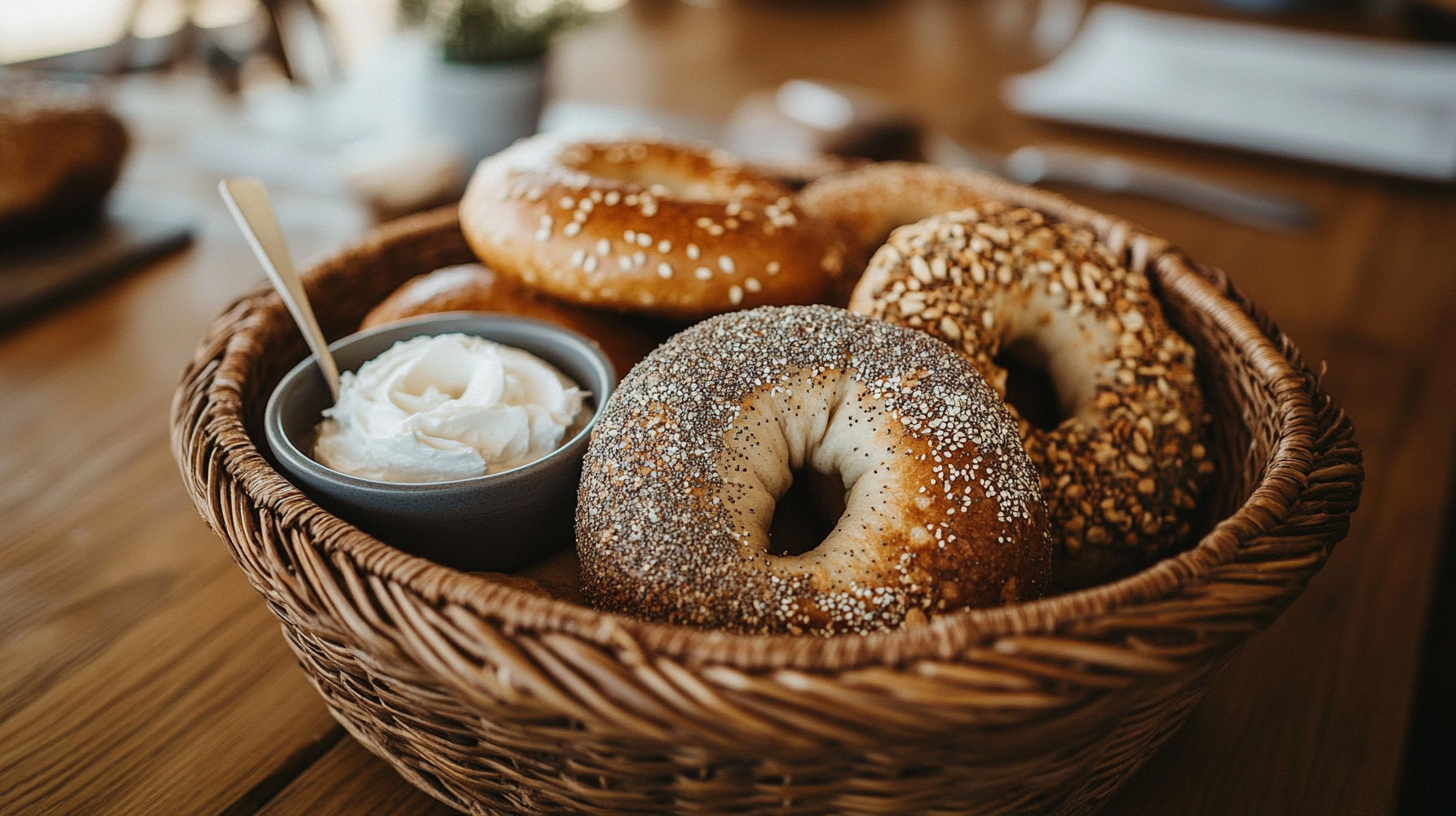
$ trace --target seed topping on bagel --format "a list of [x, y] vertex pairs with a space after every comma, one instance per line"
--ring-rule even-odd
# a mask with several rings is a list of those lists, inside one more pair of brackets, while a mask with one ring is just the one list
[[564, 144], [552, 137], [535, 137], [481, 163], [461, 204], [462, 225], [477, 255], [489, 265], [557, 297], [609, 309], [688, 320], [751, 305], [814, 301], [843, 269], [844, 247], [827, 226], [804, 216], [792, 192], [768, 177], [759, 175], [720, 150], [653, 141], [580, 142]]
[[[598, 607], [632, 612], [645, 618], [749, 632], [867, 633], [955, 609], [1036, 598], [1049, 577], [1050, 554], [1039, 487], [1006, 408], [972, 367], [927, 336], [825, 306], [752, 310], [710, 319], [676, 336], [631, 372], [603, 411], [586, 459], [577, 520], [585, 593]], [[796, 556], [771, 555], [766, 531], [775, 500], [792, 480], [786, 461], [844, 476], [847, 508], [837, 527], [818, 549]]]
[[1213, 468], [1202, 440], [1203, 404], [1194, 374], [1194, 349], [1168, 325], [1146, 275], [1125, 266], [1090, 229], [1052, 220], [1030, 209], [986, 201], [973, 208], [937, 216], [896, 230], [871, 261], [850, 302], [852, 310], [942, 337], [974, 364], [1003, 395], [1007, 372], [995, 362], [996, 355], [1017, 340], [1031, 340], [1047, 357], [1066, 419], [1046, 431], [1021, 422], [1027, 450], [1041, 474], [1064, 576], [1072, 585], [1106, 580], [1168, 550], [1188, 534], [1196, 500]]

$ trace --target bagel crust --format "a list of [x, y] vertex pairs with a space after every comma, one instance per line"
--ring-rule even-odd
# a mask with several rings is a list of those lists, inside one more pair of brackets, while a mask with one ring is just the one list
[[551, 299], [478, 264], [467, 264], [438, 269], [407, 281], [367, 314], [361, 325], [362, 330], [421, 315], [457, 311], [496, 312], [535, 318], [568, 328], [595, 340], [611, 360], [617, 371], [624, 373], [646, 356], [666, 334], [627, 317], [592, 311]]
[[873, 254], [886, 240], [893, 229], [936, 215], [976, 205], [986, 200], [984, 190], [996, 187], [997, 180], [975, 173], [913, 163], [885, 162], [873, 164], [846, 172], [826, 175], [808, 184], [800, 194], [801, 204], [809, 215], [836, 224], [847, 240], [847, 266], [853, 274], [862, 271]]
[[[1051, 558], [1038, 482], [1005, 406], [974, 368], [939, 341], [917, 332], [824, 306], [755, 309], [708, 319], [669, 340], [629, 374], [602, 411], [585, 462], [576, 524], [584, 594], [596, 607], [654, 620], [751, 633], [861, 633], [889, 629], [960, 609], [1038, 598], [1049, 582]], [[768, 533], [776, 502], [803, 466], [843, 477], [847, 510], [821, 545], [801, 555], [772, 555]]]
[[897, 229], [874, 256], [851, 298], [852, 311], [920, 330], [952, 344], [1004, 395], [1006, 374], [994, 359], [1013, 343], [1029, 343], [1045, 358], [1066, 418], [1049, 431], [1020, 422], [1026, 449], [1039, 472], [1057, 548], [1059, 585], [1076, 586], [1113, 579], [1170, 550], [1187, 537], [1196, 501], [1213, 469], [1202, 440], [1203, 403], [1195, 377], [1193, 348], [1169, 326], [1144, 274], [1126, 268], [1090, 229], [1054, 221], [1034, 210], [989, 201], [974, 207]]
[[804, 215], [792, 190], [743, 166], [724, 152], [656, 141], [561, 142], [547, 134], [523, 141], [478, 165], [460, 206], [462, 228], [473, 250], [486, 265], [560, 299], [597, 308], [684, 320], [766, 304], [810, 303], [820, 298], [843, 267], [844, 248], [835, 230]]

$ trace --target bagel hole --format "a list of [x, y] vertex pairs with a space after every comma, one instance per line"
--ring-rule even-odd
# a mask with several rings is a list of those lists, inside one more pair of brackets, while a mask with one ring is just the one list
[[1056, 387], [1049, 371], [1049, 358], [1045, 350], [1029, 339], [1021, 339], [1008, 344], [994, 359], [995, 364], [1006, 372], [1006, 400], [1031, 425], [1043, 431], [1054, 429], [1069, 416], [1063, 409]]
[[785, 493], [776, 500], [773, 518], [769, 531], [769, 554], [780, 556], [802, 555], [814, 549], [827, 538], [837, 525], [845, 509], [845, 489], [842, 481], [837, 474], [822, 474], [808, 467], [793, 473], [793, 482]]

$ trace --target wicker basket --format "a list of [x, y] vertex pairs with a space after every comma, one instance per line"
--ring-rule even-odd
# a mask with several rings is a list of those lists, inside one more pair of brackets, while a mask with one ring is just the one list
[[[1285, 336], [1220, 273], [1195, 266], [1167, 243], [1057, 197], [985, 180], [986, 192], [1092, 226], [1129, 264], [1150, 271], [1172, 320], [1197, 347], [1219, 474], [1203, 538], [1191, 549], [1122, 581], [1033, 603], [969, 612], [896, 633], [831, 639], [725, 635], [619, 617], [495, 584], [399, 552], [323, 511], [273, 469], [258, 448], [259, 420], [269, 389], [306, 351], [281, 302], [263, 290], [238, 302], [216, 322], [184, 376], [173, 407], [173, 446], [194, 502], [283, 623], [283, 632], [338, 721], [415, 785], [465, 812], [632, 814], [679, 812], [861, 813], [1090, 812], [1142, 764], [1184, 719], [1217, 671], [1249, 635], [1269, 624], [1302, 590], [1346, 530], [1361, 489], [1361, 458], [1348, 422]], [[353, 331], [367, 310], [412, 275], [471, 259], [453, 213], [443, 211], [396, 222], [312, 270], [306, 279], [326, 333], [334, 337]]]

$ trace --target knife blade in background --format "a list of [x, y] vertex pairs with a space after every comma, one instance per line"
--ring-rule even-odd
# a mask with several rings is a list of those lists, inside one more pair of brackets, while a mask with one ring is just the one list
[[1172, 203], [1252, 227], [1273, 230], [1307, 229], [1317, 221], [1314, 212], [1303, 203], [1210, 182], [1194, 175], [1173, 171], [1108, 155], [1063, 148], [1024, 146], [1003, 157], [988, 151], [968, 148], [940, 133], [928, 133], [922, 145], [928, 161], [943, 166], [989, 172], [1023, 184], [1064, 183], [1104, 192], [1132, 194]]
[[1107, 192], [1139, 195], [1172, 203], [1249, 226], [1274, 230], [1306, 228], [1315, 222], [1313, 211], [1302, 203], [1218, 184], [1189, 174], [1154, 167], [1111, 156], [1057, 148], [1026, 146], [1007, 156], [962, 144], [932, 129], [884, 97], [873, 92], [815, 81], [789, 80], [773, 92], [762, 92], [746, 97], [733, 114], [724, 133], [727, 147], [751, 160], [779, 161], [804, 160], [821, 153], [885, 160], [918, 158], [947, 167], [980, 170], [1026, 184], [1065, 183]]

